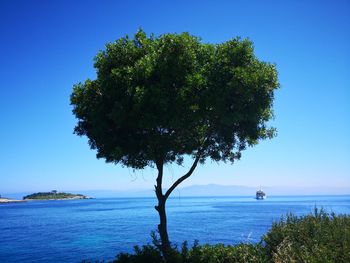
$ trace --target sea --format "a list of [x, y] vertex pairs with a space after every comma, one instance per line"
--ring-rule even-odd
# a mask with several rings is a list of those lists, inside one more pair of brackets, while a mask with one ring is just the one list
[[[96, 199], [49, 201], [34, 201], [22, 203], [0, 204], [0, 263], [13, 262], [81, 262], [85, 260], [93, 262], [100, 260], [110, 261], [120, 252], [132, 252], [135, 245], [142, 245], [152, 242], [151, 232], [156, 230], [159, 219], [154, 207], [157, 202], [155, 198], [100, 198]], [[170, 240], [174, 243], [179, 244], [186, 240], [191, 244], [196, 239], [201, 244], [207, 243], [212, 244], [219, 243], [230, 244], [259, 242], [264, 234], [270, 229], [273, 222], [278, 220], [284, 215], [291, 213], [300, 216], [313, 212], [315, 208], [322, 208], [329, 212], [333, 212], [337, 214], [350, 214], [350, 195], [346, 196], [271, 196], [264, 200], [255, 200], [253, 196], [231, 197], [192, 197], [170, 198], [167, 203], [168, 227]]]

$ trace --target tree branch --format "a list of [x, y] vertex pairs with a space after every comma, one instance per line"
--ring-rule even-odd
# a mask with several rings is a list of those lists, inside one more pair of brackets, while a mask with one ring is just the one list
[[201, 153], [198, 153], [193, 164], [192, 165], [189, 171], [184, 175], [174, 182], [172, 186], [167, 190], [164, 196], [165, 198], [165, 200], [169, 197], [172, 192], [178, 185], [189, 177], [191, 176], [197, 165], [201, 157]]

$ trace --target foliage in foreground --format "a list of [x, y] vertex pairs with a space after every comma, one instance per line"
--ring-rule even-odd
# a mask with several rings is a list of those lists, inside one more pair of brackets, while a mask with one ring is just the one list
[[[268, 262], [267, 258], [261, 245], [245, 244], [241, 244], [234, 246], [226, 246], [222, 244], [212, 245], [205, 245], [199, 246], [196, 241], [190, 250], [185, 241], [180, 249], [174, 248], [169, 261], [172, 263], [218, 263], [223, 262], [227, 263], [242, 262]], [[154, 262], [156, 263], [165, 262], [158, 247], [151, 245], [146, 245], [141, 248], [135, 246], [135, 252], [133, 255], [125, 253], [120, 253], [114, 263], [148, 263]]]
[[[273, 262], [279, 263], [286, 262], [308, 262], [313, 263], [320, 262], [350, 262], [350, 216], [330, 214], [322, 210], [315, 209], [314, 213], [309, 215], [300, 217], [290, 214], [283, 218], [278, 222], [274, 223], [270, 230], [262, 239], [258, 244], [240, 244], [233, 246], [226, 246], [222, 244], [212, 245], [198, 245], [197, 241], [190, 249], [185, 241], [181, 248], [173, 247], [170, 263], [217, 263], [250, 262], [254, 263]], [[152, 245], [147, 245], [140, 247], [136, 246], [134, 254], [122, 253], [118, 254], [114, 263], [165, 263], [159, 245], [156, 239]]]
[[350, 262], [350, 215], [336, 215], [333, 213], [329, 214], [322, 210], [315, 209], [314, 213], [306, 216], [300, 217], [290, 214], [285, 218], [273, 224], [271, 229], [263, 238], [264, 247], [269, 258], [274, 262]]

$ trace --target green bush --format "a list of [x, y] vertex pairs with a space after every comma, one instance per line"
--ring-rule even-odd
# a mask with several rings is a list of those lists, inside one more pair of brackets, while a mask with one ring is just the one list
[[[196, 243], [189, 249], [185, 241], [180, 249], [174, 248], [169, 259], [169, 263], [223, 263], [221, 262], [230, 263], [242, 262], [251, 263], [263, 263], [268, 262], [266, 255], [265, 257], [264, 249], [260, 245], [246, 244], [241, 244], [234, 246], [226, 246], [222, 244], [214, 245], [207, 245], [200, 246]], [[114, 263], [161, 263], [165, 262], [158, 247], [152, 245], [148, 245], [141, 248], [135, 246], [135, 254], [120, 253]]]
[[244, 262], [251, 263], [259, 263], [268, 262], [263, 249], [259, 244], [255, 245], [251, 244], [239, 244], [235, 246], [226, 246], [222, 244], [212, 245], [206, 245], [194, 247], [189, 251], [188, 255], [183, 262], [190, 263], [205, 263], [203, 262], [212, 263], [219, 263], [223, 262], [228, 263]]
[[[167, 263], [266, 263], [270, 262], [279, 263], [325, 263], [329, 262], [340, 263], [346, 263], [350, 262], [350, 215], [337, 215], [320, 210], [315, 209], [312, 214], [300, 217], [290, 214], [285, 217], [282, 217], [280, 221], [273, 223], [272, 228], [263, 236], [261, 241], [257, 244], [239, 244], [234, 246], [221, 244], [213, 245], [200, 245], [196, 241], [190, 248], [185, 241], [180, 248], [174, 246], [171, 252], [170, 258]], [[133, 254], [125, 253], [119, 253], [113, 263], [166, 263], [160, 250], [160, 244], [153, 232], [153, 244], [140, 247], [136, 246]]]
[[118, 263], [154, 263], [159, 263], [164, 262], [164, 260], [160, 251], [157, 247], [150, 245], [145, 245], [141, 248], [137, 246], [136, 245], [134, 249], [135, 253], [134, 254], [122, 253], [118, 254], [116, 260], [113, 262]]
[[266, 253], [271, 262], [308, 262], [312, 263], [320, 262], [324, 263], [329, 262], [350, 262], [350, 215], [335, 215], [334, 213], [328, 214], [322, 208], [320, 211], [315, 208], [314, 213], [307, 216], [297, 217], [291, 214], [277, 222], [273, 224], [271, 230], [262, 238]]

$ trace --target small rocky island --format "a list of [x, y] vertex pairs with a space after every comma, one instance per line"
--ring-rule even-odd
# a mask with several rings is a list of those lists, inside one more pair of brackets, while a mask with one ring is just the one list
[[91, 198], [81, 194], [75, 194], [60, 192], [56, 192], [58, 191], [54, 190], [50, 192], [42, 192], [36, 193], [29, 195], [23, 197], [23, 200], [67, 200], [86, 199], [91, 199]]

